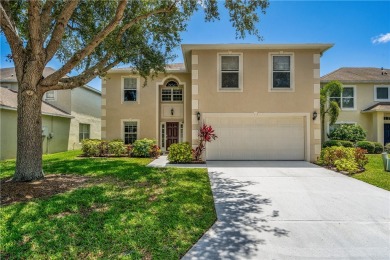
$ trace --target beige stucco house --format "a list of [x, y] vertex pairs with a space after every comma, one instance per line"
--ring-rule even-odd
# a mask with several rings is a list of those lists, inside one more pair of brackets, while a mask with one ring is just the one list
[[367, 131], [367, 140], [379, 142], [385, 144], [390, 142], [390, 70], [379, 68], [341, 68], [321, 77], [321, 86], [333, 80], [337, 80], [343, 83], [344, 90], [340, 97], [330, 97], [334, 100], [338, 101], [341, 108], [341, 112], [335, 125], [330, 126], [326, 121], [326, 132], [329, 133], [333, 128], [343, 124], [357, 124]]
[[[52, 123], [43, 121], [43, 133], [51, 134], [51, 136], [48, 135], [43, 138], [44, 144], [43, 153], [49, 153], [77, 149], [81, 148], [81, 140], [88, 138], [101, 139], [101, 92], [88, 86], [83, 86], [72, 90], [48, 91], [43, 98], [44, 103], [53, 107], [69, 116], [69, 125], [64, 127], [67, 131], [58, 129], [54, 132], [50, 131]], [[0, 83], [1, 89], [7, 89], [16, 93], [18, 89], [18, 85], [14, 68], [2, 68], [0, 71]], [[54, 149], [49, 147], [45, 149], [47, 138], [53, 147], [57, 141], [61, 140], [61, 144]], [[47, 76], [54, 72], [54, 68], [46, 67], [42, 76]], [[9, 148], [13, 156], [7, 156], [7, 158], [13, 158], [16, 154], [16, 141], [12, 141], [15, 148]], [[8, 120], [2, 117], [1, 120], [2, 126], [9, 125]], [[13, 126], [16, 130], [16, 112], [12, 115], [8, 115], [15, 118], [15, 123], [13, 119]], [[9, 140], [3, 140], [9, 142], [17, 137], [14, 131], [15, 138], [10, 136]], [[2, 134], [2, 140], [10, 134], [13, 132], [7, 132], [7, 136]], [[2, 97], [3, 101], [8, 98]]]
[[299, 160], [314, 161], [321, 152], [321, 137], [319, 111], [320, 105], [319, 95], [320, 89], [320, 56], [333, 45], [330, 44], [183, 44], [182, 48], [185, 64], [174, 64], [168, 67], [165, 74], [161, 74], [156, 78], [147, 80], [146, 87], [142, 78], [128, 68], [111, 69], [102, 83], [102, 138], [107, 139], [121, 138], [127, 143], [132, 143], [135, 139], [148, 138], [156, 139], [165, 152], [173, 142], [190, 142], [195, 147], [198, 141], [198, 129], [204, 122], [214, 128], [219, 139], [207, 144], [205, 159], [210, 160]]

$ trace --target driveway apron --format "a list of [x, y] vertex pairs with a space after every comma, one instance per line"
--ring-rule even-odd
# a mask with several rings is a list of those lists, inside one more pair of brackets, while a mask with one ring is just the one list
[[350, 259], [390, 259], [390, 192], [346, 176], [322, 168], [306, 162], [212, 161], [207, 163], [218, 219], [214, 224], [182, 259]]

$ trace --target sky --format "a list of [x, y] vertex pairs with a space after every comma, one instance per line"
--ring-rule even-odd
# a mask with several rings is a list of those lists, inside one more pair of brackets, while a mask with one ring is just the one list
[[[256, 37], [248, 36], [244, 39], [236, 39], [235, 31], [230, 22], [222, 1], [220, 3], [220, 20], [205, 23], [203, 11], [196, 12], [188, 23], [187, 31], [181, 34], [182, 42], [187, 44], [196, 43], [256, 43], [263, 44], [314, 43], [330, 43], [335, 45], [321, 56], [321, 76], [331, 72], [341, 67], [382, 67], [390, 69], [390, 1], [277, 1], [271, 0], [265, 14], [260, 14], [260, 21], [257, 25], [263, 40], [259, 42]], [[12, 67], [13, 63], [6, 60], [6, 55], [11, 52], [3, 34], [0, 39], [1, 48], [0, 59], [1, 68]], [[100, 79], [95, 79], [87, 84], [100, 90], [102, 85]], [[173, 62], [183, 62], [183, 56], [179, 47], [175, 51], [177, 57]], [[57, 60], [53, 60], [47, 64], [55, 69], [59, 69], [61, 65]]]

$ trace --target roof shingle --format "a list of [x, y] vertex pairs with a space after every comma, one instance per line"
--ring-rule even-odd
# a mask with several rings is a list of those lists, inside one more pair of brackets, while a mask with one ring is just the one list
[[361, 68], [353, 67], [343, 67], [321, 77], [321, 82], [325, 83], [333, 80], [337, 80], [343, 83], [390, 83], [390, 70], [386, 69], [367, 67], [366, 68], [360, 67]]
[[[10, 90], [6, 88], [0, 87], [0, 107], [7, 108], [12, 110], [16, 110], [17, 108], [17, 92]], [[47, 103], [43, 101], [42, 102], [42, 114], [56, 116], [71, 118], [73, 117], [69, 114]]]

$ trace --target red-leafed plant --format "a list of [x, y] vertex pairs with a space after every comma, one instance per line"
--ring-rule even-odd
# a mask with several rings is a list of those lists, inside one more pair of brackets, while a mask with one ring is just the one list
[[201, 160], [201, 156], [204, 150], [205, 150], [205, 146], [206, 142], [211, 142], [211, 141], [216, 139], [217, 137], [214, 132], [213, 128], [210, 126], [205, 124], [201, 127], [198, 135], [199, 139], [199, 143], [195, 150], [193, 151], [194, 159], [195, 161], [199, 161]]

